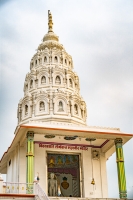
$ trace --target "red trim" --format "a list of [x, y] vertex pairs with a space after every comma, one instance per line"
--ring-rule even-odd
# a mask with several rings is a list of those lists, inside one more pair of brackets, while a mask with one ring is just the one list
[[102, 148], [107, 142], [108, 144], [109, 140], [107, 140], [99, 147]]
[[6, 197], [24, 197], [28, 198], [35, 197], [35, 194], [12, 194], [0, 193], [0, 197], [3, 197], [1, 196]]

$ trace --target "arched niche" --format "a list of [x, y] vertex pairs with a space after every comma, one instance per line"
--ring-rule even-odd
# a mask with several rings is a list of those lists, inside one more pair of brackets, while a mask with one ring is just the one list
[[58, 112], [63, 112], [64, 110], [63, 105], [64, 107], [62, 100], [60, 100], [58, 106]]
[[41, 78], [41, 84], [46, 84], [46, 76], [43, 75]]
[[67, 59], [65, 57], [65, 65], [67, 65]]
[[30, 82], [30, 89], [34, 88], [33, 87], [33, 79], [31, 79]]
[[48, 61], [47, 56], [45, 56], [44, 59], [44, 63], [47, 63]]
[[25, 110], [24, 109], [25, 116], [27, 116], [29, 111], [27, 103], [24, 108]]
[[54, 62], [57, 63], [58, 61], [58, 57], [56, 55], [54, 58]]
[[73, 88], [71, 87], [73, 87], [73, 82], [71, 78], [69, 78], [69, 87]]
[[44, 101], [40, 101], [39, 104], [39, 111], [45, 111], [45, 105]]
[[59, 85], [60, 83], [61, 85], [61, 79], [59, 75], [57, 75], [55, 79], [55, 84]]
[[75, 102], [74, 107], [74, 114], [77, 115], [78, 115], [78, 106]]
[[54, 105], [54, 114], [61, 115], [59, 114], [64, 115], [68, 114], [68, 109], [67, 100], [65, 96], [61, 94], [57, 95], [53, 101]]
[[48, 96], [44, 95], [46, 94], [42, 94], [38, 96], [35, 103], [36, 104], [35, 107], [35, 114], [36, 116], [49, 114], [49, 101]]
[[29, 91], [28, 90], [28, 84], [26, 84], [25, 87], [25, 92]]

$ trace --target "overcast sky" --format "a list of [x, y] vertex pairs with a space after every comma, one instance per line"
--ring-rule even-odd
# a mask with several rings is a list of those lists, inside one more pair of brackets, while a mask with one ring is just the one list
[[[60, 42], [65, 48], [68, 53], [72, 56], [74, 64], [74, 69], [78, 74], [80, 81], [81, 94], [86, 102], [88, 111], [88, 125], [92, 126], [119, 127], [124, 132], [129, 133], [133, 133], [133, 0], [0, 0], [0, 158], [6, 150], [14, 137], [14, 131], [17, 124], [17, 106], [19, 101], [23, 96], [23, 87], [26, 73], [29, 72], [30, 61], [48, 28], [47, 27], [48, 9], [52, 12], [54, 24], [53, 30], [59, 37]], [[127, 182], [128, 197], [133, 199], [133, 138], [124, 147], [125, 163]], [[117, 171], [116, 167], [115, 154], [113, 154], [107, 162], [107, 166], [109, 190], [109, 197], [119, 198], [118, 190]]]

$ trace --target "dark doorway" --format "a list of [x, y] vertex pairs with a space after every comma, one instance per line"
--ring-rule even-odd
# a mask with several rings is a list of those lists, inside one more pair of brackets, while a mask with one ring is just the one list
[[[48, 173], [48, 187], [49, 191], [48, 192], [49, 196], [55, 196], [74, 197], [80, 197], [80, 176], [79, 159], [79, 155], [69, 154], [60, 154], [48, 153], [47, 155]], [[58, 186], [54, 186], [52, 187], [57, 187], [56, 190], [56, 194], [51, 192], [51, 183], [56, 183], [54, 184]], [[54, 181], [51, 182], [51, 174], [54, 174]]]

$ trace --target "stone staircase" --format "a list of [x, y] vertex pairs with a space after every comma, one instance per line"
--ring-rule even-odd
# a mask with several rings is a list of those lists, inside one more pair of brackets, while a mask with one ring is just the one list
[[[0, 200], [2, 199], [3, 200], [41, 200], [44, 198], [40, 199], [38, 196], [26, 194], [22, 195], [24, 194], [0, 194]], [[112, 198], [88, 198], [72, 197], [49, 197], [49, 200], [124, 200], [124, 199]], [[126, 199], [127, 200], [133, 200], [133, 199]]]
[[[89, 198], [85, 197], [87, 198], [75, 197], [49, 197], [49, 200], [124, 200], [125, 199], [113, 198]], [[127, 199], [126, 200], [132, 200], [133, 200], [133, 199]]]
[[35, 200], [35, 195], [23, 194], [7, 194], [3, 193], [5, 194], [0, 194], [0, 200]]

